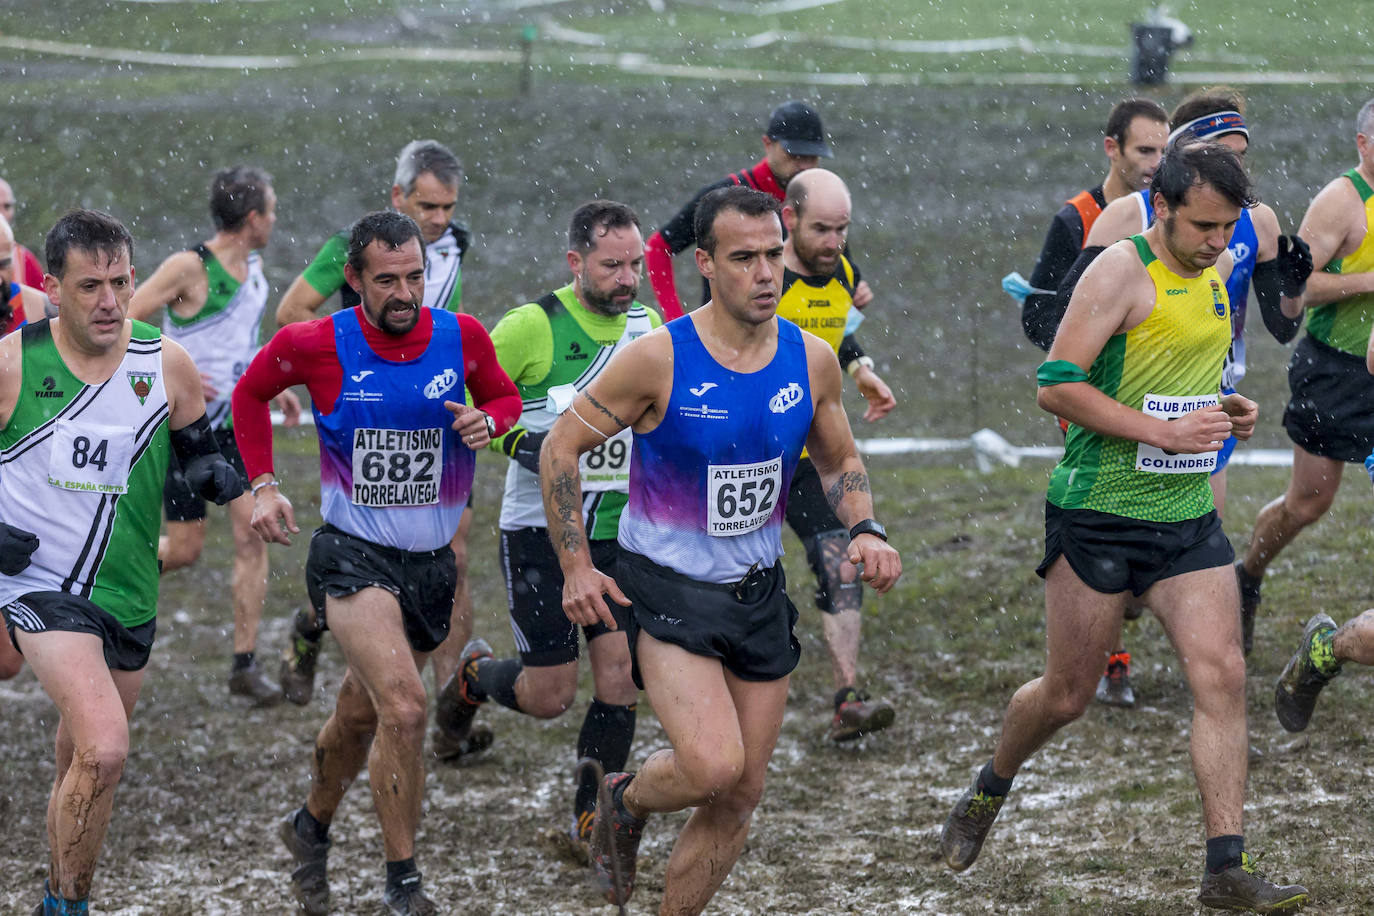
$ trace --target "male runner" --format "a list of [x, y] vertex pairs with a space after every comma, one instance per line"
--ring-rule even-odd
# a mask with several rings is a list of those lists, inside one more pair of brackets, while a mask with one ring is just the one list
[[46, 316], [50, 304], [42, 290], [16, 280], [20, 270], [16, 260], [20, 248], [15, 241], [12, 229], [4, 217], [0, 215], [0, 336], [7, 334], [30, 321], [36, 321]]
[[[387, 859], [384, 903], [396, 914], [434, 914], [438, 909], [423, 890], [414, 856], [424, 780], [423, 745], [427, 700], [419, 674], [429, 654], [448, 634], [455, 575], [450, 544], [470, 489], [477, 450], [511, 426], [520, 411], [515, 388], [496, 363], [487, 332], [472, 317], [421, 306], [425, 270], [420, 228], [408, 216], [380, 210], [361, 218], [351, 230], [345, 276], [362, 300], [359, 306], [281, 329], [253, 360], [233, 395], [234, 427], [255, 495], [252, 525], [265, 540], [285, 544], [296, 530], [293, 511], [273, 472], [268, 401], [290, 385], [305, 384], [310, 392], [320, 446], [323, 526], [313, 535], [305, 580], [317, 620], [333, 631], [348, 664], [333, 713], [316, 739], [309, 796], [303, 806], [283, 819], [279, 833], [294, 859], [293, 890], [302, 910], [313, 915], [328, 912], [328, 829], [345, 791], [366, 763]], [[478, 406], [466, 404], [465, 385]]]
[[[390, 197], [391, 207], [413, 219], [421, 228], [425, 259], [424, 305], [454, 312], [461, 311], [462, 260], [471, 240], [466, 226], [452, 220], [463, 176], [460, 160], [446, 147], [431, 139], [408, 142], [398, 155]], [[346, 230], [330, 237], [314, 260], [292, 284], [277, 309], [277, 321], [283, 325], [311, 319], [330, 296], [339, 291], [345, 309], [358, 305], [357, 295], [344, 279], [348, 237]], [[467, 583], [467, 539], [472, 517], [465, 511], [452, 544], [458, 576], [455, 588], [451, 638], [433, 652], [432, 660], [436, 695], [459, 665], [461, 649], [471, 635], [472, 602]], [[279, 673], [286, 698], [299, 705], [310, 703], [321, 632], [307, 612], [297, 616], [296, 633], [288, 647]], [[483, 728], [461, 737], [439, 719], [433, 749], [439, 759], [450, 760], [491, 744], [492, 734]]]
[[182, 461], [192, 488], [221, 504], [242, 493], [238, 478], [219, 453], [205, 412], [198, 371], [185, 351], [149, 325], [126, 319], [132, 289], [132, 239], [120, 221], [98, 211], [72, 210], [58, 221], [46, 238], [46, 294], [61, 310], [60, 318], [34, 322], [0, 341], [0, 515], [6, 542], [0, 599], [10, 640], [22, 654], [60, 714], [55, 741], [57, 770], [47, 816], [50, 863], [37, 916], [86, 915], [94, 869], [112, 813], [113, 798], [129, 748], [129, 725], [154, 637], [158, 581], [156, 546], [161, 489], [170, 453]]
[[[802, 172], [789, 182], [781, 214], [786, 236], [783, 255], [784, 274], [777, 314], [829, 343], [869, 404], [863, 419], [871, 423], [885, 416], [897, 404], [891, 389], [874, 371], [874, 362], [845, 330], [860, 272], [844, 254], [852, 207], [847, 185], [833, 173], [816, 167]], [[813, 462], [804, 450], [788, 493], [786, 520], [803, 544], [817, 583], [814, 602], [823, 613], [823, 631], [831, 663], [836, 694], [828, 736], [834, 742], [848, 741], [889, 726], [896, 716], [893, 707], [856, 687], [861, 624], [862, 589], [856, 568], [847, 560], [848, 531], [830, 507]]]
[[[500, 519], [502, 567], [505, 571], [511, 622], [520, 658], [496, 660], [484, 640], [474, 640], [462, 653], [467, 662], [447, 683], [436, 707], [442, 716], [452, 710], [469, 723], [479, 704], [488, 699], [537, 718], [556, 718], [574, 703], [578, 679], [578, 631], [562, 610], [563, 575], [549, 537], [538, 477], [540, 449], [549, 429], [577, 392], [589, 386], [615, 353], [663, 322], [635, 299], [643, 268], [643, 242], [636, 213], [624, 204], [596, 199], [578, 208], [571, 218], [567, 258], [572, 283], [507, 313], [491, 331], [497, 358], [520, 390], [523, 410], [520, 424], [493, 444], [510, 457]], [[634, 735], [638, 691], [631, 678], [629, 653], [624, 633], [599, 623], [583, 628], [595, 691], [578, 737], [576, 758], [594, 758], [607, 772], [624, 770]], [[629, 481], [630, 432], [624, 431], [582, 457], [579, 467], [584, 489], [583, 522], [596, 565], [613, 569], [619, 552], [616, 539]], [[585, 863], [599, 782], [586, 767], [576, 790], [571, 828], [556, 830], [550, 837]]]
[[1307, 334], [1298, 345], [1289, 364], [1290, 399], [1284, 411], [1283, 424], [1294, 445], [1291, 477], [1286, 492], [1261, 509], [1243, 559], [1237, 566], [1245, 628], [1251, 633], [1260, 598], [1260, 587], [1266, 567], [1306, 527], [1322, 517], [1333, 502], [1346, 463], [1362, 461], [1374, 448], [1374, 380], [1363, 361], [1374, 324], [1374, 159], [1374, 102], [1373, 98], [1362, 106], [1356, 118], [1357, 165], [1325, 186], [1311, 202], [1297, 233], [1310, 246], [1312, 263], [1320, 268], [1311, 274], [1302, 304], [1307, 310]]
[[[209, 241], [168, 257], [135, 293], [130, 302], [130, 317], [147, 321], [164, 306], [163, 335], [183, 345], [193, 357], [202, 375], [209, 416], [222, 454], [232, 463], [247, 485], [246, 471], [234, 440], [230, 411], [232, 389], [258, 348], [261, 320], [267, 304], [268, 287], [258, 250], [267, 245], [275, 222], [276, 199], [268, 173], [253, 166], [237, 166], [216, 172], [210, 187], [210, 212], [217, 232]], [[228, 681], [229, 693], [250, 698], [258, 707], [280, 703], [283, 692], [255, 661], [256, 637], [265, 602], [268, 567], [267, 546], [251, 527], [253, 499], [246, 492], [227, 506], [235, 544], [231, 588], [234, 624], [234, 654]], [[159, 542], [163, 573], [189, 566], [198, 559], [205, 543], [206, 501], [188, 488], [183, 471], [175, 460], [170, 465], [163, 496], [168, 532]], [[288, 426], [297, 424], [301, 405], [289, 389], [279, 397]]]
[[[762, 139], [765, 157], [750, 168], [741, 170], [702, 188], [660, 229], [651, 235], [646, 244], [646, 271], [660, 308], [667, 319], [679, 317], [685, 312], [676, 289], [671, 258], [695, 244], [694, 212], [704, 195], [716, 189], [733, 186], [745, 186], [768, 194], [781, 202], [788, 184], [795, 175], [818, 165], [820, 158], [833, 158], [819, 115], [814, 108], [804, 102], [793, 100], [779, 105], [771, 112]], [[861, 309], [873, 298], [866, 282], [860, 282], [856, 291], [856, 306]], [[709, 286], [703, 282], [703, 303], [709, 296]]]
[[1029, 282], [1033, 290], [1022, 301], [1022, 325], [1028, 339], [1043, 350], [1048, 350], [1063, 313], [1062, 308], [1055, 308], [1055, 295], [1060, 283], [1081, 252], [1086, 238], [1098, 216], [1112, 201], [1147, 187], [1162, 156], [1168, 131], [1166, 111], [1154, 99], [1130, 98], [1119, 102], [1110, 110], [1102, 144], [1108, 161], [1108, 173], [1102, 182], [1069, 198], [1052, 220]]
[[1046, 508], [1046, 554], [1037, 571], [1046, 581], [1048, 659], [1044, 675], [1022, 686], [1011, 699], [994, 755], [955, 806], [941, 834], [942, 856], [956, 872], [971, 867], [1021, 765], [1060, 728], [1078, 718], [1091, 700], [1104, 661], [1117, 640], [1126, 603], [1143, 597], [1168, 634], [1194, 695], [1191, 753], [1202, 802], [1208, 851], [1199, 900], [1204, 906], [1273, 912], [1294, 908], [1308, 900], [1305, 888], [1276, 886], [1255, 873], [1242, 841], [1242, 814], [1247, 762], [1245, 683], [1231, 550], [1213, 506], [1207, 475], [1226, 436], [1250, 437], [1257, 415], [1256, 404], [1237, 394], [1219, 396], [1222, 366], [1232, 336], [1224, 283], [1231, 267], [1227, 243], [1242, 210], [1254, 203], [1248, 178], [1235, 154], [1217, 143], [1204, 141], [1169, 147], [1153, 179], [1156, 222], [1147, 232], [1112, 246], [1083, 274], [1046, 362], [1038, 372], [1040, 406], [1070, 421], [1065, 454], [1051, 478]]
[[[1276, 214], [1266, 203], [1244, 210], [1228, 244], [1234, 265], [1226, 285], [1232, 312], [1232, 342], [1223, 365], [1222, 393], [1233, 393], [1246, 371], [1244, 328], [1247, 304], [1252, 281], [1266, 326], [1281, 343], [1289, 342], [1299, 326], [1284, 314], [1300, 314], [1301, 305], [1296, 300], [1312, 267], [1306, 244], [1295, 236], [1282, 237]], [[1243, 158], [1249, 147], [1249, 130], [1244, 120], [1245, 100], [1239, 92], [1226, 86], [1197, 91], [1184, 99], [1170, 116], [1170, 144], [1203, 139], [1216, 140]], [[1153, 191], [1146, 189], [1110, 204], [1090, 231], [1083, 255], [1061, 287], [1059, 302], [1066, 305], [1076, 277], [1106, 246], [1146, 230], [1153, 221]], [[1130, 656], [1122, 645], [1111, 655], [1095, 696], [1101, 703], [1122, 707], [1134, 706], [1135, 695], [1129, 679]], [[1228, 465], [1236, 445], [1236, 437], [1227, 437], [1209, 479], [1218, 516], [1224, 514]], [[1250, 651], [1252, 630], [1243, 629], [1243, 650]]]
[[[602, 594], [621, 604], [637, 675], [673, 747], [655, 752], [636, 773], [610, 773], [604, 779], [614, 810], [598, 805], [596, 819], [615, 833], [609, 848], [602, 828], [593, 827], [593, 866], [610, 903], [624, 903], [633, 891], [637, 848], [647, 815], [696, 806], [670, 854], [661, 913], [700, 914], [731, 869], [744, 844], [783, 718], [788, 682], [801, 650], [792, 630], [798, 614], [786, 594], [779, 560], [786, 493], [804, 445], [808, 447], [833, 510], [851, 527], [850, 562], [864, 565], [863, 578], [881, 594], [901, 575], [900, 558], [873, 517], [868, 481], [841, 402], [841, 371], [830, 345], [775, 316], [781, 282], [783, 241], [776, 199], [748, 188], [731, 187], [706, 195], [696, 210], [697, 266], [712, 288], [708, 304], [627, 346], [555, 424], [541, 456], [541, 478], [550, 536], [564, 573], [563, 608], [574, 624], [618, 626]], [[614, 579], [595, 568], [584, 526], [578, 455], [606, 444], [627, 427], [633, 430], [629, 499], [618, 532], [621, 552]]]
[[[26, 247], [15, 242], [14, 257], [18, 268], [12, 280], [35, 289], [42, 289], [44, 285], [44, 272], [36, 256]], [[0, 177], [0, 215], [6, 220], [13, 231], [17, 207], [16, 199], [11, 185], [4, 179]]]

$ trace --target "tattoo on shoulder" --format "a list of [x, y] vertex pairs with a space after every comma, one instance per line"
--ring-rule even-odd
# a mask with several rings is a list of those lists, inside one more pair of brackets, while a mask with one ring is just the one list
[[846, 494], [853, 492], [869, 493], [870, 490], [866, 473], [861, 471], [850, 471], [842, 474], [840, 478], [830, 487], [826, 494], [827, 501], [833, 508], [838, 506]]
[[601, 412], [622, 428], [626, 427], [630, 424], [628, 424], [595, 398], [588, 392], [582, 392], [589, 402]]

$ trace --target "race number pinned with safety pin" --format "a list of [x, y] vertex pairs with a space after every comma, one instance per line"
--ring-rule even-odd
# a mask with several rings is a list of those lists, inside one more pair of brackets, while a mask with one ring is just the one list
[[[1178, 453], [1139, 443], [1135, 470], [1156, 473], [1174, 474], [1191, 473], [1209, 473], [1216, 469], [1218, 452], [1209, 452], [1196, 454]], [[1173, 420], [1195, 410], [1218, 404], [1217, 395], [1187, 396], [1170, 396], [1147, 394], [1143, 400], [1142, 412], [1150, 416]]]
[[[579, 457], [579, 471], [583, 491], [627, 491], [629, 482], [629, 467], [633, 441], [631, 430], [627, 427]], [[571, 406], [578, 392], [573, 384], [566, 384], [552, 387], [547, 392], [546, 409], [556, 414], [562, 414]]]
[[756, 530], [764, 525], [771, 516], [777, 503], [781, 485], [782, 456], [752, 464], [709, 465], [707, 472], [708, 516], [707, 534], [723, 537], [736, 536]]
[[133, 431], [127, 427], [115, 427], [59, 419], [52, 440], [48, 477], [48, 484], [62, 489], [117, 495], [126, 493], [134, 448]]

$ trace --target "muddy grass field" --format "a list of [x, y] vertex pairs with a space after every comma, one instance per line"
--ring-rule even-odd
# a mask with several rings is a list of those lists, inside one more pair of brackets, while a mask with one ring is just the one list
[[[140, 277], [171, 252], [209, 235], [203, 200], [210, 170], [239, 160], [262, 164], [277, 177], [280, 223], [265, 260], [279, 294], [334, 229], [384, 201], [394, 151], [416, 135], [449, 141], [469, 167], [459, 209], [478, 239], [464, 270], [464, 301], [484, 321], [565, 282], [562, 235], [571, 209], [594, 194], [630, 201], [656, 227], [698, 186], [757, 159], [759, 122], [778, 101], [805, 94], [820, 106], [856, 200], [852, 245], [878, 296], [863, 334], [902, 405], [873, 435], [963, 436], [988, 425], [1020, 445], [1058, 437], [1034, 405], [1031, 377], [1042, 356], [1021, 338], [1016, 309], [997, 284], [1007, 270], [1029, 272], [1049, 216], [1064, 198], [1101, 177], [1100, 121], [1128, 86], [1094, 89], [1009, 87], [824, 89], [575, 78], [551, 69], [522, 97], [511, 70], [332, 65], [293, 74], [211, 75], [12, 53], [0, 61], [0, 87], [17, 130], [0, 150], [0, 170], [20, 191], [20, 240], [30, 243], [70, 204], [107, 207], [132, 225]], [[866, 604], [864, 671], [870, 688], [900, 710], [892, 730], [843, 749], [822, 740], [832, 697], [818, 618], [795, 540], [787, 558], [804, 650], [767, 789], [746, 850], [710, 910], [722, 914], [1192, 913], [1204, 846], [1187, 752], [1191, 698], [1159, 628], [1148, 618], [1129, 630], [1140, 703], [1134, 712], [1094, 708], [1028, 764], [977, 866], [956, 878], [936, 860], [939, 825], [991, 748], [1010, 691], [1038, 672], [1043, 653], [1043, 589], [1037, 577], [1047, 463], [977, 475], [965, 457], [872, 460], [881, 516], [907, 560], [907, 578], [889, 597]], [[100, 915], [291, 913], [287, 857], [275, 837], [276, 820], [305, 796], [309, 749], [343, 671], [332, 644], [324, 656], [316, 701], [308, 708], [249, 709], [228, 697], [230, 543], [224, 518], [215, 516], [203, 563], [164, 580], [158, 637], [92, 899]], [[1305, 534], [1272, 566], [1249, 677], [1251, 743], [1261, 752], [1250, 773], [1248, 843], [1275, 877], [1309, 884], [1317, 913], [1374, 912], [1368, 872], [1371, 690], [1367, 673], [1353, 670], [1325, 694], [1308, 735], [1283, 734], [1271, 712], [1273, 682], [1309, 614], [1322, 608], [1341, 620], [1369, 605], [1370, 487], [1353, 468], [1333, 516]], [[484, 712], [498, 743], [466, 767], [430, 767], [418, 856], [427, 886], [447, 912], [477, 916], [604, 912], [584, 875], [538, 841], [568, 819], [580, 707], [546, 724], [499, 710]], [[1365, 90], [1279, 86], [1251, 91], [1252, 162], [1262, 193], [1291, 232], [1313, 192], [1355, 160], [1349, 124]], [[0, 688], [0, 913], [28, 913], [39, 898], [46, 857], [42, 814], [52, 775], [53, 710], [28, 671]], [[382, 881], [380, 837], [364, 785], [351, 790], [336, 820], [330, 878], [338, 914], [375, 913]], [[502, 653], [512, 650], [495, 550], [500, 459], [483, 458], [471, 554], [478, 629]], [[259, 653], [272, 666], [301, 603], [305, 535], [291, 549], [272, 548], [273, 575]], [[1286, 446], [1280, 425], [1286, 355], [1254, 322], [1247, 391], [1263, 408], [1257, 445]], [[313, 439], [280, 433], [281, 472], [308, 532], [319, 512]], [[1240, 547], [1261, 504], [1284, 489], [1283, 469], [1235, 468], [1227, 529]], [[659, 817], [648, 827], [632, 914], [655, 913], [669, 847], [682, 817]], [[632, 761], [662, 744], [662, 732], [643, 704]], [[1171, 106], [1189, 87], [1165, 87], [1159, 98]], [[683, 264], [679, 288], [695, 289]]]

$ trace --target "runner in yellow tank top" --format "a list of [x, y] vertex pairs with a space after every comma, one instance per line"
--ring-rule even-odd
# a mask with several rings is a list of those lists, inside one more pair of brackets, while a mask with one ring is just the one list
[[1322, 518], [1331, 506], [1346, 464], [1361, 462], [1374, 448], [1374, 379], [1364, 363], [1374, 321], [1374, 157], [1374, 102], [1373, 98], [1362, 106], [1356, 118], [1358, 165], [1327, 184], [1312, 201], [1297, 233], [1309, 244], [1315, 269], [1309, 278], [1303, 302], [1307, 310], [1308, 333], [1297, 346], [1289, 366], [1289, 385], [1292, 395], [1283, 415], [1284, 427], [1294, 444], [1291, 479], [1284, 493], [1261, 509], [1242, 561], [1237, 565], [1247, 649], [1252, 639], [1254, 617], [1260, 602], [1260, 586], [1266, 567], [1307, 526]]
[[972, 866], [1022, 764], [1058, 730], [1084, 713], [1117, 638], [1127, 602], [1143, 596], [1169, 637], [1195, 696], [1190, 748], [1200, 792], [1207, 847], [1199, 901], [1206, 907], [1283, 912], [1307, 901], [1306, 888], [1274, 885], [1255, 873], [1244, 851], [1242, 829], [1247, 760], [1245, 665], [1240, 648], [1239, 605], [1230, 564], [1234, 556], [1210, 501], [1205, 469], [1189, 465], [1216, 453], [1227, 435], [1250, 438], [1258, 407], [1238, 394], [1217, 399], [1230, 322], [1222, 283], [1232, 267], [1226, 245], [1243, 208], [1255, 205], [1249, 180], [1235, 154], [1218, 143], [1203, 141], [1169, 147], [1152, 182], [1156, 222], [1138, 239], [1113, 244], [1086, 270], [1075, 291], [1046, 362], [1039, 370], [1039, 406], [1071, 421], [1068, 450], [1054, 476], [1046, 509], [1046, 554], [1038, 572], [1046, 578], [1047, 662], [1044, 674], [1019, 688], [1007, 709], [997, 748], [974, 784], [956, 804], [941, 834], [942, 855], [954, 871]]
[[[883, 418], [896, 404], [895, 397], [846, 327], [861, 277], [844, 254], [852, 207], [847, 185], [834, 173], [819, 168], [801, 171], [788, 185], [782, 216], [788, 234], [783, 255], [785, 274], [777, 314], [825, 341], [835, 351], [869, 405], [863, 418], [870, 422]], [[832, 510], [809, 454], [804, 450], [789, 489], [786, 520], [801, 541], [818, 584], [814, 601], [823, 614], [823, 631], [831, 664], [834, 688], [834, 711], [827, 737], [842, 743], [887, 727], [895, 720], [895, 709], [882, 699], [874, 699], [857, 686], [862, 594], [857, 570], [847, 558], [850, 533]]]

